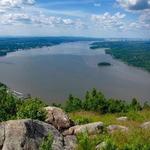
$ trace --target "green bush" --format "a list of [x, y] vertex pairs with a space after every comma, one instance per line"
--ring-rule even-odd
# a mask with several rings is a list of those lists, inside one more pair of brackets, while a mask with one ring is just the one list
[[123, 100], [111, 99], [106, 99], [104, 95], [100, 92], [98, 91], [94, 88], [91, 92], [87, 91], [85, 97], [86, 98], [82, 100], [72, 96], [73, 95], [70, 95], [68, 100], [66, 101], [65, 106], [65, 111], [69, 112], [80, 111], [80, 110], [89, 111], [99, 112], [104, 114], [105, 113], [126, 113], [132, 111], [139, 111], [143, 109], [150, 109], [150, 107], [148, 103], [145, 103], [143, 107], [140, 104], [135, 98], [133, 99], [132, 99], [131, 103], [129, 103]]
[[7, 91], [7, 87], [2, 84], [0, 84], [0, 121], [6, 121], [11, 119], [15, 119], [16, 118], [17, 108], [19, 104], [20, 106], [21, 102], [21, 101], [16, 98], [10, 93]]
[[138, 101], [134, 98], [133, 97], [131, 104], [130, 105], [130, 109], [136, 111], [142, 110], [142, 107]]
[[23, 103], [18, 109], [17, 116], [19, 119], [23, 119], [27, 118], [36, 119], [43, 121], [45, 120], [46, 116], [46, 112], [43, 107], [46, 105], [43, 103], [43, 102], [36, 98], [37, 99], [29, 99], [23, 102]]
[[76, 98], [71, 95], [70, 95], [68, 100], [66, 101], [65, 106], [65, 111], [68, 112], [76, 111], [82, 109], [82, 101], [80, 99]]
[[148, 110], [150, 110], [150, 106], [148, 102], [145, 102], [143, 106], [143, 109]]
[[41, 144], [39, 149], [42, 150], [52, 150], [53, 137], [51, 133], [49, 133], [47, 137], [44, 138]]
[[82, 105], [83, 105], [84, 110], [96, 111], [104, 113], [105, 112], [107, 108], [105, 107], [107, 107], [106, 104], [106, 100], [104, 96], [101, 92], [98, 92], [95, 88], [90, 92], [87, 91], [85, 98], [85, 100], [84, 100]]

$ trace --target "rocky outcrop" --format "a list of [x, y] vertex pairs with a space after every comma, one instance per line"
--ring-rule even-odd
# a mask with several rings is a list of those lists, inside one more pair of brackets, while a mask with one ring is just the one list
[[45, 107], [45, 109], [47, 112], [47, 117], [45, 121], [46, 122], [53, 125], [53, 126], [59, 130], [61, 130], [66, 129], [70, 127], [74, 124], [62, 109], [55, 107], [48, 106], [50, 107]]
[[144, 129], [150, 129], [150, 121], [143, 123], [140, 127]]
[[109, 125], [107, 128], [108, 133], [113, 133], [117, 131], [126, 132], [129, 130], [128, 127], [123, 126], [119, 125]]
[[53, 136], [53, 142], [52, 146], [54, 150], [63, 150], [63, 138], [59, 131], [51, 125], [40, 121], [34, 120], [27, 119], [23, 120], [17, 120], [0, 123], [0, 149], [3, 150], [38, 150], [41, 143], [44, 137], [46, 137], [50, 132]]
[[83, 125], [78, 125], [74, 126], [63, 132], [63, 135], [76, 135], [83, 132], [87, 132], [86, 131], [90, 134], [95, 134], [99, 133], [103, 131], [104, 124], [101, 122], [94, 122], [96, 123], [91, 123]]
[[122, 117], [120, 117], [115, 120], [120, 121], [122, 122], [123, 120], [123, 122], [128, 120], [128, 117], [124, 116]]

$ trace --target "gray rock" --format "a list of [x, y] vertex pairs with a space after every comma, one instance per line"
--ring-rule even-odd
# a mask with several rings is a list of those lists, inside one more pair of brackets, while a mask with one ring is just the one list
[[47, 112], [47, 119], [44, 121], [46, 122], [53, 125], [55, 127], [59, 130], [66, 129], [70, 127], [74, 124], [73, 121], [71, 121], [67, 114], [61, 109], [60, 108], [48, 106], [49, 107], [45, 107], [45, 109]]
[[140, 127], [144, 129], [150, 129], [150, 121], [143, 123]]
[[102, 132], [104, 125], [102, 122], [94, 122], [96, 123], [91, 123], [83, 125], [78, 125], [74, 126], [63, 132], [63, 135], [76, 135], [83, 132], [87, 132], [86, 131], [90, 134], [96, 134]]
[[120, 117], [115, 120], [119, 121], [127, 121], [128, 119], [128, 117], [124, 116], [122, 117]]
[[67, 135], [69, 136], [64, 137], [64, 149], [67, 150], [76, 150], [77, 144], [77, 140], [76, 136], [72, 135]]
[[119, 125], [109, 125], [107, 128], [108, 133], [113, 133], [117, 131], [126, 132], [129, 130], [128, 127], [123, 126]]
[[38, 150], [41, 143], [44, 137], [45, 137], [50, 133], [52, 134], [54, 139], [52, 147], [53, 147], [53, 150], [63, 150], [63, 138], [62, 136], [57, 129], [56, 129], [51, 125], [40, 121], [28, 119], [24, 119], [26, 120], [18, 120], [8, 121], [4, 123], [0, 123], [0, 149], [3, 150]]

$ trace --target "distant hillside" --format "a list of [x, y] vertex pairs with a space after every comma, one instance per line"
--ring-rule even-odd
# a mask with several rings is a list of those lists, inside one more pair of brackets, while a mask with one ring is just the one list
[[96, 42], [91, 45], [91, 49], [103, 48], [107, 48], [106, 51], [106, 53], [111, 55], [118, 59], [119, 59], [131, 65], [142, 68], [148, 71], [150, 71], [150, 41], [107, 41], [103, 42]]
[[41, 47], [46, 46], [50, 46], [55, 45], [66, 42], [84, 41], [92, 41], [99, 40], [101, 39], [91, 38], [74, 37], [14, 37], [12, 38], [0, 38], [0, 56], [5, 56], [7, 53], [19, 50], [20, 49], [27, 49]]

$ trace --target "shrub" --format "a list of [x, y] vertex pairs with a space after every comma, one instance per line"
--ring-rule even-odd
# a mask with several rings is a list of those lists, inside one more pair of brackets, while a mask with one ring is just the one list
[[139, 102], [134, 98], [133, 97], [131, 104], [130, 105], [130, 109], [136, 111], [138, 111], [142, 109], [142, 108]]
[[42, 150], [52, 150], [53, 137], [51, 133], [49, 133], [47, 137], [44, 138], [41, 144], [39, 149]]
[[[129, 104], [126, 102], [122, 100], [111, 99], [107, 100], [104, 95], [100, 92], [99, 92], [94, 88], [91, 92], [87, 91], [84, 100], [81, 100], [70, 95], [68, 100], [66, 102], [65, 106], [65, 110], [68, 112], [78, 111], [81, 110], [90, 111], [94, 111], [102, 113], [125, 113], [131, 111], [137, 111], [142, 110], [142, 108], [139, 102], [134, 98], [131, 103], [132, 104]], [[149, 106], [145, 104], [145, 107], [147, 107]]]
[[150, 110], [150, 106], [148, 102], [145, 102], [143, 106], [143, 109]]
[[36, 119], [43, 121], [45, 120], [46, 116], [46, 111], [42, 108], [45, 106], [43, 102], [36, 98], [37, 99], [29, 99], [23, 102], [23, 103], [18, 109], [17, 116], [19, 119], [23, 119], [27, 118]]
[[65, 106], [65, 111], [68, 112], [76, 111], [82, 109], [82, 101], [80, 99], [76, 98], [71, 95], [70, 95], [68, 100], [66, 101]]
[[18, 105], [22, 102], [21, 101], [14, 97], [13, 96], [12, 94], [8, 92], [6, 86], [5, 87], [2, 83], [0, 86], [0, 121], [6, 121], [11, 119], [15, 119], [16, 117], [17, 109]]
[[83, 102], [83, 106], [84, 110], [97, 111], [101, 112], [105, 112], [106, 101], [104, 95], [100, 92], [99, 92], [94, 88], [91, 92], [87, 91], [85, 98], [85, 100]]

